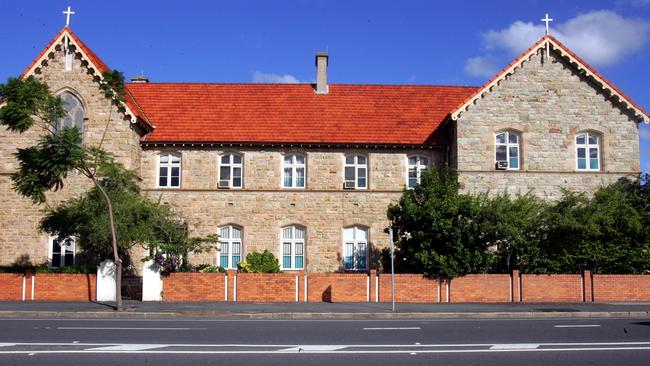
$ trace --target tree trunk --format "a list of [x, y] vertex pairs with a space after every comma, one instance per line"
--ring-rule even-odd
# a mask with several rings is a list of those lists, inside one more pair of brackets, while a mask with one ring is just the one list
[[122, 296], [121, 296], [122, 262], [119, 256], [118, 248], [117, 243], [117, 234], [115, 229], [113, 208], [110, 198], [101, 185], [97, 182], [95, 178], [92, 178], [94, 183], [101, 192], [105, 199], [108, 209], [109, 217], [109, 221], [112, 238], [112, 243], [114, 260], [116, 265], [116, 311], [123, 311]]

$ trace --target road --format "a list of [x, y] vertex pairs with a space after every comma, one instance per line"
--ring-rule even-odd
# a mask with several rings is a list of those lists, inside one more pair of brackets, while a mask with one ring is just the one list
[[458, 365], [545, 365], [549, 364], [642, 365], [650, 363], [650, 319], [524, 319], [502, 320], [491, 319], [471, 320], [215, 320], [205, 319], [153, 320], [103, 319], [6, 319], [0, 319], [0, 365], [176, 365], [193, 363], [198, 365], [237, 364], [260, 365], [320, 365], [324, 364], [391, 365], [453, 364]]

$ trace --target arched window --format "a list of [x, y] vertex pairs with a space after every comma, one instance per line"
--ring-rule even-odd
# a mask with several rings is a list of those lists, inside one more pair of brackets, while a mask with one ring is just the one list
[[227, 269], [237, 269], [237, 263], [241, 261], [242, 245], [242, 228], [234, 225], [220, 227], [219, 234], [220, 267]]
[[49, 236], [49, 251], [50, 267], [55, 268], [61, 268], [74, 265], [76, 250], [76, 242], [74, 237], [69, 237], [64, 239], [60, 239], [55, 236]]
[[363, 270], [367, 269], [367, 257], [368, 235], [368, 231], [366, 228], [358, 226], [354, 226], [352, 227], [344, 228], [344, 270]]
[[600, 171], [600, 144], [601, 138], [599, 134], [592, 132], [584, 132], [576, 135], [576, 166], [578, 170], [596, 171]]
[[81, 136], [83, 137], [83, 133], [84, 111], [82, 102], [72, 93], [65, 91], [59, 95], [62, 101], [62, 105], [66, 115], [57, 123], [56, 130], [59, 131], [66, 127], [70, 128], [75, 127], [77, 128]]
[[283, 188], [305, 188], [306, 166], [306, 160], [305, 156], [297, 154], [292, 154], [283, 156]]
[[367, 160], [366, 156], [360, 155], [348, 155], [345, 157], [344, 176], [345, 180], [344, 184], [344, 188], [349, 189], [367, 189]]
[[221, 156], [220, 160], [218, 188], [242, 188], [243, 184], [243, 159], [241, 155], [230, 153]]
[[418, 155], [413, 156], [408, 156], [408, 170], [407, 172], [408, 176], [407, 183], [409, 188], [413, 188], [420, 183], [421, 177], [423, 170], [427, 169], [429, 165], [429, 158], [424, 156]]
[[520, 134], [514, 131], [506, 131], [495, 134], [495, 168], [498, 170], [518, 170], [520, 167]]
[[180, 188], [181, 166], [181, 156], [169, 153], [159, 155], [158, 160], [158, 188]]
[[293, 270], [304, 268], [304, 259], [305, 237], [305, 228], [298, 226], [290, 226], [282, 228], [282, 269]]

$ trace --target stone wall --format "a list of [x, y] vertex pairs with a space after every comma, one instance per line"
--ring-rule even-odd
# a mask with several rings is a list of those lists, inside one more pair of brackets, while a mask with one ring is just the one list
[[[357, 225], [369, 228], [369, 241], [375, 252], [388, 245], [388, 238], [384, 230], [388, 225], [386, 211], [389, 204], [398, 202], [406, 182], [407, 166], [407, 156], [411, 154], [425, 154], [439, 161], [440, 155], [439, 151], [343, 150], [286, 150], [271, 149], [263, 150], [244, 149], [233, 151], [244, 156], [244, 189], [217, 189], [219, 155], [234, 150], [196, 149], [147, 149], [143, 151], [141, 174], [146, 194], [155, 199], [161, 198], [162, 202], [170, 204], [178, 214], [186, 219], [192, 235], [202, 236], [217, 233], [219, 226], [233, 224], [243, 227], [243, 258], [248, 252], [268, 250], [280, 258], [280, 232], [282, 227], [293, 224], [306, 227], [306, 256], [305, 269], [309, 272], [321, 272], [338, 271], [342, 269], [343, 244], [342, 228]], [[364, 153], [368, 158], [369, 167], [368, 190], [343, 190], [344, 158], [346, 153]], [[161, 153], [179, 153], [182, 158], [182, 170], [181, 185], [179, 189], [155, 189], [157, 156]], [[301, 153], [307, 157], [307, 187], [303, 189], [282, 189], [282, 157], [284, 153]], [[216, 251], [193, 257], [193, 262], [219, 264]]]
[[[102, 146], [128, 168], [135, 169], [140, 167], [140, 143], [138, 134], [132, 130], [132, 125], [101, 95], [96, 78], [78, 59], [73, 60], [73, 70], [65, 71], [64, 52], [60, 48], [48, 58], [46, 63], [35, 76], [48, 84], [52, 93], [56, 94], [66, 91], [73, 93], [81, 100], [84, 106], [84, 129], [83, 134], [84, 144], [97, 146], [106, 130], [107, 132]], [[17, 148], [22, 148], [34, 144], [42, 131], [36, 128], [22, 134], [10, 132], [4, 128], [0, 128], [0, 193], [0, 220], [4, 228], [0, 231], [0, 265], [9, 264], [21, 258], [30, 260], [34, 263], [41, 263], [48, 260], [48, 236], [37, 229], [45, 205], [34, 206], [29, 199], [21, 197], [13, 191], [10, 176], [18, 167], [14, 154]], [[49, 204], [54, 205], [63, 200], [78, 195], [90, 187], [90, 182], [73, 172], [66, 181], [64, 189], [48, 195]]]
[[[461, 185], [466, 192], [507, 191], [525, 193], [532, 189], [538, 196], [554, 199], [560, 195], [560, 187], [591, 192], [624, 176], [633, 176], [639, 172], [639, 146], [637, 125], [634, 119], [608, 99], [598, 87], [578, 73], [576, 69], [553, 52], [549, 63], [541, 50], [462, 114], [456, 124], [457, 144], [452, 150], [460, 175]], [[586, 130], [595, 131], [601, 135], [601, 172], [581, 172], [576, 170], [575, 134]], [[507, 129], [514, 130], [521, 134], [520, 151], [520, 171], [495, 171], [495, 133]]]

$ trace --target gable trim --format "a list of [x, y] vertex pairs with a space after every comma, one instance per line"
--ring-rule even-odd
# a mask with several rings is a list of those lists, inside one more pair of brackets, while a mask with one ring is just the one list
[[[51, 54], [55, 53], [57, 46], [63, 45], [67, 42], [75, 47], [75, 52], [79, 52], [82, 57], [80, 61], [86, 61], [88, 65], [85, 65], [93, 71], [93, 76], [103, 80], [103, 73], [111, 70], [108, 66], [101, 61], [94, 53], [91, 55], [92, 51], [76, 37], [76, 35], [66, 26], [60, 31], [28, 67], [22, 74], [20, 78], [24, 78], [34, 75], [37, 69], [41, 67]], [[127, 100], [121, 104], [125, 108], [124, 113], [128, 120], [133, 124], [140, 123], [144, 125], [147, 130], [151, 130], [155, 127], [149, 123], [146, 119], [138, 116], [129, 105], [128, 99], [131, 98], [135, 104], [135, 100], [128, 91], [126, 96]], [[136, 104], [134, 107], [140, 108]]]
[[549, 35], [542, 38], [511, 63], [498, 73], [486, 83], [473, 95], [451, 113], [451, 118], [456, 121], [463, 112], [467, 111], [469, 107], [481, 99], [503, 80], [510, 75], [526, 61], [530, 60], [533, 55], [541, 49], [545, 49], [547, 45], [554, 51], [558, 52], [560, 56], [567, 60], [587, 77], [593, 81], [606, 92], [608, 98], [620, 105], [625, 109], [633, 113], [635, 117], [647, 124], [650, 122], [650, 117], [644, 109], [633, 101], [611, 82], [604, 77], [578, 56], [553, 37]]

